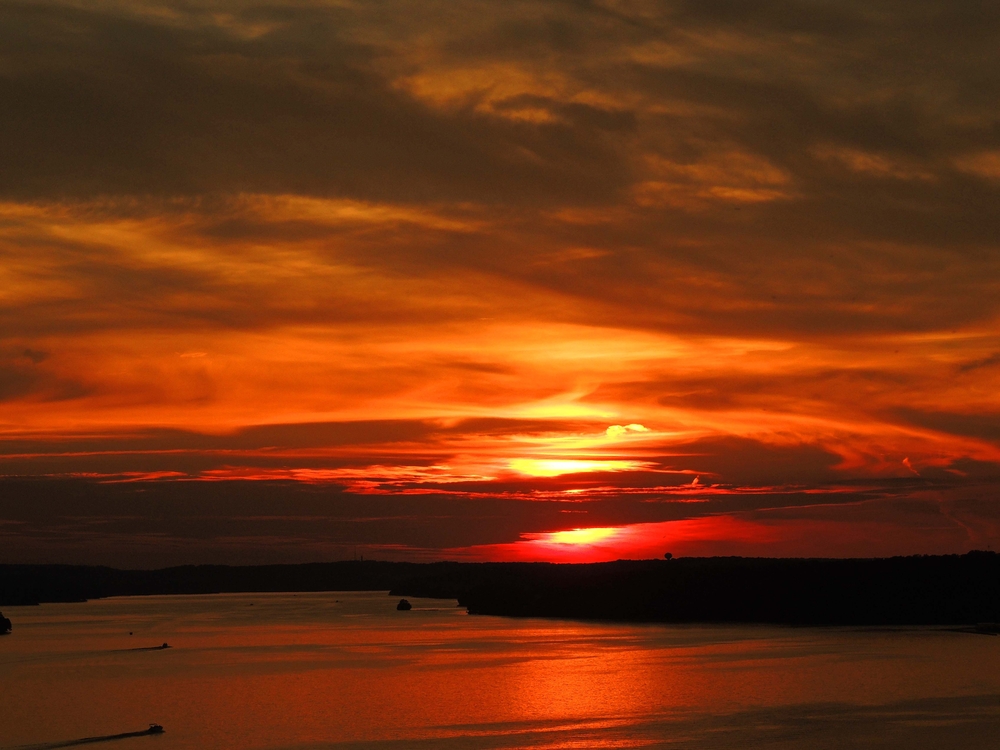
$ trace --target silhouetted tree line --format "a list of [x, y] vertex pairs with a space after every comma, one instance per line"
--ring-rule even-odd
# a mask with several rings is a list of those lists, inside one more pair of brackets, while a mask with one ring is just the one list
[[187, 566], [148, 571], [76, 566], [0, 565], [0, 605], [19, 605], [133, 595], [360, 590], [389, 591], [392, 595], [456, 599], [473, 614], [658, 622], [748, 622], [813, 625], [971, 624], [1000, 621], [1000, 555], [977, 551], [962, 555], [901, 557], [870, 559], [689, 558], [585, 564], [508, 563], [418, 563], [355, 561], [315, 564], [234, 567], [226, 566]]
[[971, 624], [1000, 621], [1000, 557], [991, 552], [972, 552], [962, 556], [924, 556], [864, 559], [690, 558], [659, 562], [622, 562], [588, 566], [550, 566], [524, 574], [517, 570], [499, 571], [457, 598], [473, 614], [665, 622], [743, 622], [809, 625], [846, 625]]

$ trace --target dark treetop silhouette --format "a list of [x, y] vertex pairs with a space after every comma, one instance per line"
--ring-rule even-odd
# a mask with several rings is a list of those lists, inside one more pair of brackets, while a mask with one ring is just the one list
[[252, 567], [190, 566], [149, 571], [73, 566], [0, 565], [0, 604], [19, 605], [126, 595], [285, 591], [388, 590], [392, 595], [456, 599], [473, 614], [664, 622], [763, 622], [793, 624], [905, 625], [910, 624], [967, 625], [1000, 621], [1000, 555], [979, 551], [961, 555], [855, 559], [691, 558], [586, 564], [513, 563], [413, 563], [364, 561]]

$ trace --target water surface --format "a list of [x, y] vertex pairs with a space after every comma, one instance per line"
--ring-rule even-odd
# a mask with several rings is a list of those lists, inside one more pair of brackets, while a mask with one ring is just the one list
[[[381, 592], [138, 597], [4, 609], [14, 623], [14, 634], [0, 639], [0, 748], [127, 733], [158, 721], [167, 729], [163, 736], [130, 738], [86, 747], [143, 750], [246, 748], [741, 748], [995, 748], [1000, 729], [1000, 638], [928, 629], [871, 629], [632, 625], [468, 616], [451, 601], [413, 599], [413, 611], [396, 612], [396, 600]], [[170, 650], [145, 650], [167, 641]]]

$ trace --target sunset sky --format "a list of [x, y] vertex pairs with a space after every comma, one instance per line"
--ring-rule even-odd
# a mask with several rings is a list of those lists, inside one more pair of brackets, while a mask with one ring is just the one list
[[143, 566], [196, 562], [290, 562], [339, 559], [584, 560], [714, 554], [841, 556], [960, 552], [1000, 543], [1000, 124], [999, 5], [934, 1], [765, 0], [363, 1], [14, 1], [0, 3], [0, 562], [80, 562]]

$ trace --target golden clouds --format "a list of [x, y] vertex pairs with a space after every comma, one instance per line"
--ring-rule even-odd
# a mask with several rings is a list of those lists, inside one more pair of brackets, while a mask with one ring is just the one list
[[814, 148], [812, 153], [820, 159], [837, 162], [852, 172], [878, 177], [906, 180], [936, 180], [934, 173], [918, 166], [916, 160], [907, 160], [861, 150], [824, 145]]
[[710, 153], [704, 160], [689, 164], [678, 164], [653, 155], [646, 158], [649, 179], [638, 184], [635, 189], [636, 201], [643, 206], [669, 206], [677, 208], [696, 210], [708, 201], [717, 201], [737, 203], [757, 203], [792, 198], [787, 186], [792, 181], [788, 174], [761, 158], [737, 152]]
[[[6, 305], [20, 311], [18, 334], [4, 344], [10, 360], [5, 418], [9, 430], [55, 434], [81, 429], [121, 430], [150, 424], [217, 433], [248, 425], [370, 419], [440, 419], [493, 418], [605, 422], [589, 435], [558, 433], [514, 443], [481, 438], [427, 449], [448, 459], [457, 475], [499, 476], [508, 467], [538, 477], [584, 471], [641, 469], [647, 457], [692, 439], [726, 434], [774, 445], [818, 444], [842, 456], [841, 469], [876, 475], [904, 475], [904, 456], [916, 467], [946, 467], [963, 458], [994, 462], [997, 448], [977, 434], [941, 434], [914, 413], [998, 411], [991, 356], [998, 343], [988, 329], [902, 334], [838, 332], [815, 339], [790, 331], [771, 337], [660, 331], [614, 299], [549, 284], [550, 263], [526, 274], [522, 259], [546, 255], [570, 259], [580, 274], [620, 255], [560, 249], [557, 237], [503, 260], [436, 256], [433, 248], [458, 241], [471, 248], [539, 233], [528, 214], [505, 226], [481, 206], [438, 207], [277, 196], [239, 196], [221, 201], [7, 204], [1, 238], [8, 256]], [[682, 306], [697, 298], [705, 311], [730, 311], [779, 304], [753, 301], [731, 279], [723, 286], [698, 277], [672, 294]], [[733, 173], [781, 179], [765, 165], [733, 158]], [[613, 310], [640, 325], [607, 325]], [[623, 440], [609, 455], [596, 435]], [[46, 352], [37, 362], [19, 354], [24, 351]], [[813, 297], [831, 294], [820, 284]]]
[[1000, 151], [992, 151], [959, 157], [956, 161], [958, 168], [963, 171], [980, 177], [992, 180], [1000, 180]]

